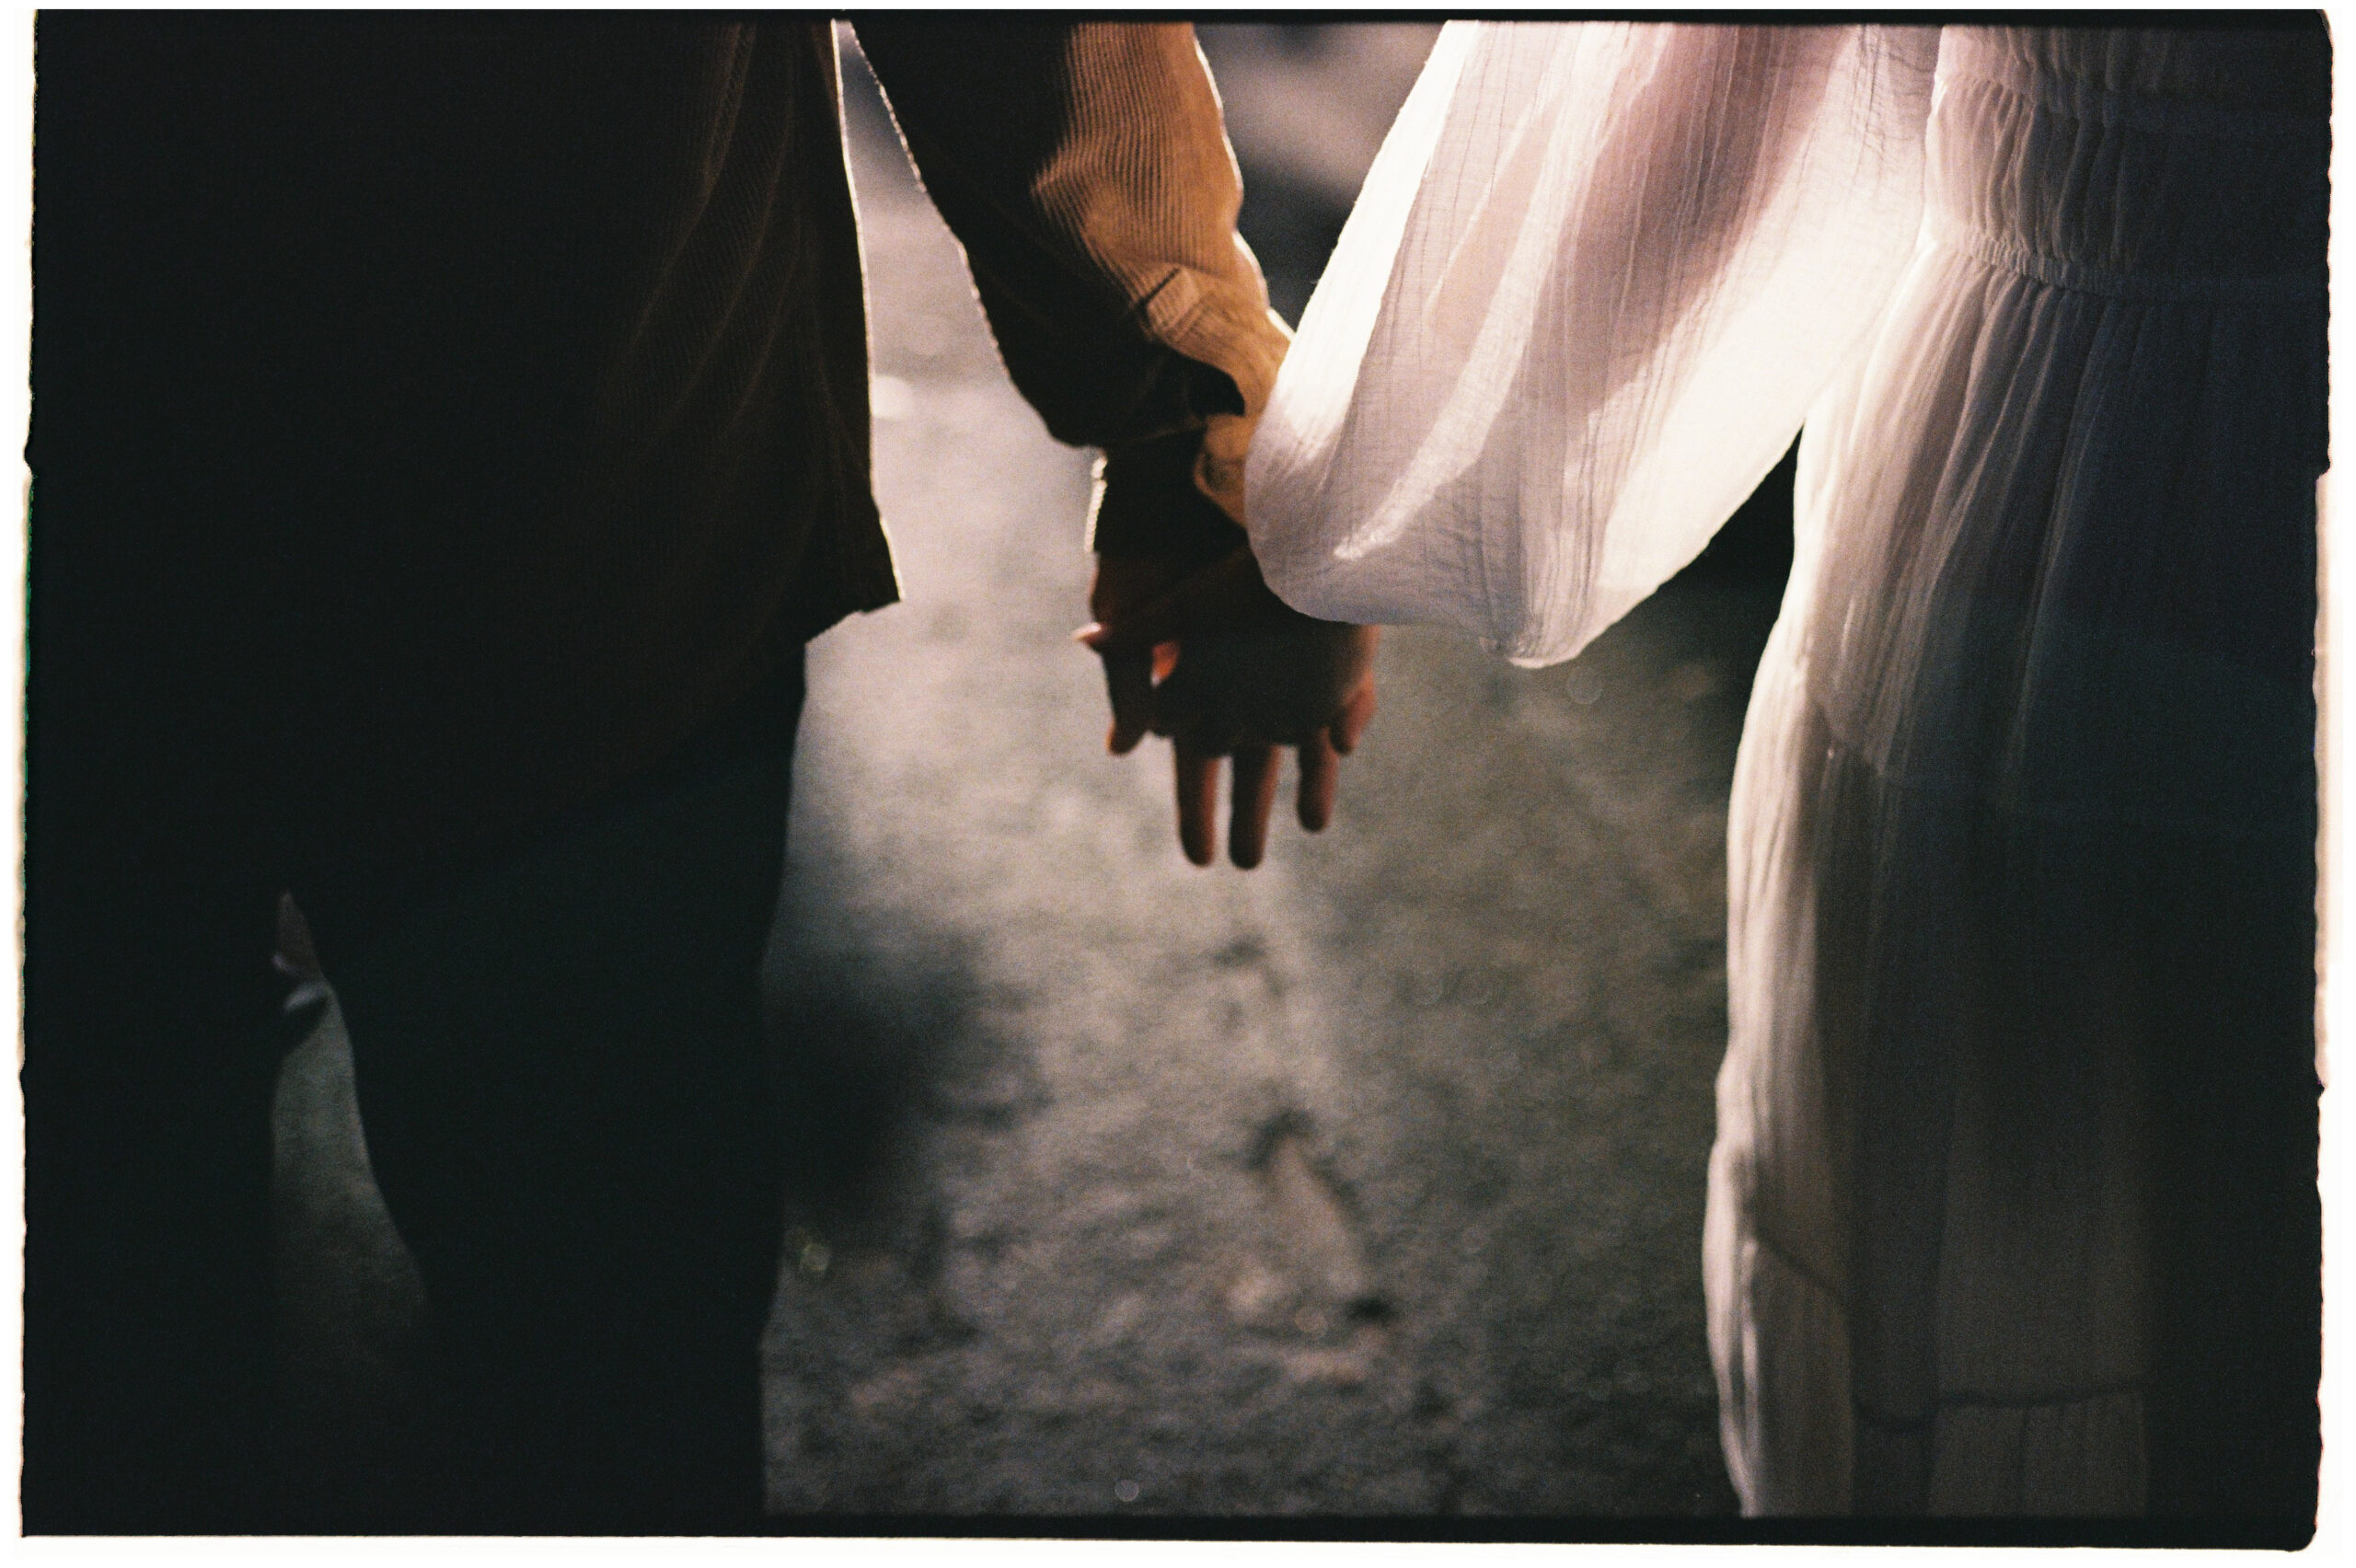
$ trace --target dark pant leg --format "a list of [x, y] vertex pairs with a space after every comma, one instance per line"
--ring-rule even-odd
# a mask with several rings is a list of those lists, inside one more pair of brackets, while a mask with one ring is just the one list
[[26, 1200], [24, 1523], [29, 1533], [212, 1533], [269, 1528], [265, 1434], [271, 1392], [270, 1108], [283, 1037], [271, 1025], [285, 983], [269, 966], [277, 891], [266, 878], [184, 877], [153, 865], [146, 876], [110, 877], [53, 834], [33, 848], [28, 896], [25, 1042]]
[[[140, 442], [111, 460], [99, 449], [41, 466], [30, 544], [25, 885], [24, 1059], [26, 1206], [24, 1521], [31, 1532], [179, 1532], [246, 1528], [263, 1512], [260, 1435], [269, 1397], [270, 1104], [283, 1035], [275, 1026], [286, 983], [271, 967], [280, 872], [260, 664], [208, 611], [248, 625], [234, 565], [179, 572], [175, 513], [160, 494], [122, 479]], [[70, 405], [53, 398], [45, 427], [53, 457]]]
[[[668, 767], [662, 779], [564, 825], [502, 863], [481, 869], [357, 950], [326, 954], [352, 1040], [363, 1118], [379, 1188], [420, 1269], [449, 1367], [454, 1435], [425, 1528], [540, 1531], [723, 1531], [757, 1523], [762, 1472], [756, 1353], [778, 1266], [780, 1166], [756, 977], [781, 874], [791, 713], [777, 744]], [[790, 691], [768, 698], [799, 708], [798, 667]]]

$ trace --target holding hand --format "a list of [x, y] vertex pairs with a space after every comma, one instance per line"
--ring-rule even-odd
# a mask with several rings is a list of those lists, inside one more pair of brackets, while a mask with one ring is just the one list
[[1193, 567], [1173, 556], [1101, 559], [1090, 605], [1097, 621], [1077, 636], [1103, 658], [1113, 717], [1107, 749], [1125, 755], [1149, 732], [1174, 741], [1179, 836], [1184, 854], [1196, 866], [1212, 862], [1219, 758], [1234, 758], [1228, 854], [1236, 867], [1249, 869], [1262, 860], [1277, 788], [1277, 747], [1293, 747], [1299, 754], [1298, 818], [1307, 831], [1319, 832], [1332, 817], [1339, 757], [1352, 752], [1373, 712], [1375, 628], [1317, 620], [1287, 607], [1267, 587], [1247, 546], [1239, 547], [1207, 566]]

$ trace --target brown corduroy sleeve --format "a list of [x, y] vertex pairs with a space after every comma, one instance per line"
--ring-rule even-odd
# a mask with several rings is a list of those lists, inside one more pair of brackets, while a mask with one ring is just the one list
[[1185, 24], [901, 21], [866, 19], [857, 33], [932, 200], [965, 248], [983, 306], [1010, 375], [1059, 441], [1105, 449], [1092, 543], [1105, 554], [1215, 554], [1241, 541], [1244, 452], [1288, 341], [1253, 259], [1234, 228], [1242, 188], [1208, 72]]

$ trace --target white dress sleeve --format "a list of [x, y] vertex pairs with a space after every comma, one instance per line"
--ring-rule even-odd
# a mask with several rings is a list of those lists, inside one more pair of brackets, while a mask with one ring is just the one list
[[1365, 623], [1435, 622], [1471, 629], [1519, 665], [1565, 660], [1692, 558], [1786, 449], [1811, 402], [1865, 337], [1912, 248], [1921, 218], [1923, 147], [1938, 33], [1928, 28], [1449, 23], [1382, 147], [1282, 371], [1248, 457], [1248, 519], [1254, 548], [1276, 593], [1311, 615]]

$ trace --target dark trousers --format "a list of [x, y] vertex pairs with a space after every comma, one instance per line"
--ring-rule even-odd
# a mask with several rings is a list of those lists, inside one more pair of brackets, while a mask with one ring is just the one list
[[[758, 1515], [760, 1465], [756, 1345], [777, 1265], [779, 1156], [756, 979], [780, 875], [791, 744], [802, 692], [799, 657], [780, 676], [641, 780], [494, 858], [304, 893], [352, 1037], [364, 1121], [377, 1182], [424, 1280], [451, 1395], [414, 1528], [477, 1531], [706, 1531], [750, 1527]], [[114, 780], [104, 801], [62, 801], [29, 833], [25, 1526], [29, 1533], [203, 1533], [286, 1528], [270, 1478], [270, 1100], [289, 1031], [275, 1017], [284, 986], [269, 967], [277, 869], [232, 834], [209, 845], [121, 830], [133, 780]]]
[[270, 1101], [283, 1035], [271, 1027], [283, 986], [268, 967], [276, 894], [263, 884], [218, 874], [144, 888], [119, 878], [80, 881], [68, 898], [36, 827], [28, 843], [24, 1067], [26, 1213], [22, 1520], [27, 1533], [225, 1533], [268, 1528], [261, 1489], [271, 1372]]

